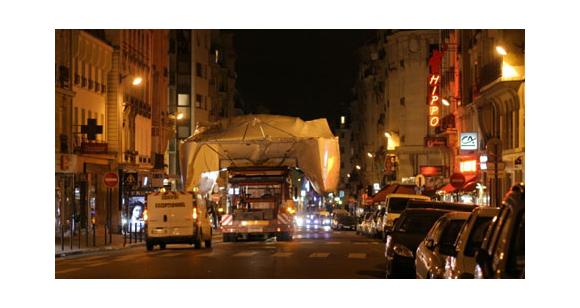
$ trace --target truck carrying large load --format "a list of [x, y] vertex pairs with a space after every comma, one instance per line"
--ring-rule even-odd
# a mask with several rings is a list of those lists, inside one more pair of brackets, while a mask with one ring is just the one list
[[186, 191], [195, 190], [204, 195], [212, 190], [221, 172], [226, 181], [225, 186], [228, 195], [226, 212], [222, 215], [221, 224], [225, 242], [252, 235], [275, 236], [280, 240], [291, 240], [293, 232], [293, 215], [295, 207], [292, 195], [292, 183], [291, 178], [296, 169], [303, 172], [310, 182], [314, 190], [321, 194], [335, 191], [338, 183], [340, 162], [338, 138], [333, 135], [325, 119], [306, 121], [294, 117], [271, 115], [246, 115], [223, 120], [206, 127], [198, 128], [195, 133], [181, 144], [180, 153], [182, 177]]

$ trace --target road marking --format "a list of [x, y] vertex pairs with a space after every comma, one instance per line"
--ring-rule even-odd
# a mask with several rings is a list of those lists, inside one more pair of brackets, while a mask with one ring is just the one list
[[237, 257], [246, 257], [253, 256], [257, 254], [257, 252], [242, 252], [235, 254], [232, 256]]
[[328, 242], [325, 243], [327, 244], [340, 244], [340, 242], [332, 241]]
[[312, 244], [315, 242], [311, 241], [298, 241], [299, 244]]
[[372, 244], [379, 245], [377, 244], [381, 244], [383, 243], [375, 242], [369, 242]]
[[125, 261], [134, 260], [141, 258], [143, 256], [135, 255], [126, 255], [124, 256], [120, 256], [113, 259], [110, 261], [121, 261], [121, 262]]
[[91, 265], [87, 265], [84, 267], [94, 267], [104, 265], [109, 264], [109, 262], [96, 262], [98, 263], [89, 264]]
[[178, 253], [170, 253], [160, 254], [160, 256], [167, 257], [172, 257], [180, 255], [182, 255], [182, 253], [180, 252], [176, 252]]
[[367, 255], [365, 254], [367, 253], [349, 253], [348, 258], [359, 259], [365, 259]]
[[83, 268], [71, 268], [69, 269], [57, 271], [56, 270], [55, 274], [63, 274], [75, 271], [81, 270]]
[[313, 253], [308, 257], [311, 258], [324, 258], [328, 257], [330, 253]]
[[274, 257], [288, 257], [292, 255], [292, 253], [290, 252], [278, 252], [271, 255]]
[[355, 242], [354, 245], [365, 245], [369, 244], [369, 242]]

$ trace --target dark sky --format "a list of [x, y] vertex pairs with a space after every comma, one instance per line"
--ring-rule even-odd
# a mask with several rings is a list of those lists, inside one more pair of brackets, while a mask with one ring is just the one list
[[330, 126], [338, 118], [341, 105], [346, 105], [351, 97], [351, 89], [354, 85], [356, 64], [355, 50], [374, 34], [372, 30], [234, 30], [237, 59], [237, 87], [247, 107], [255, 113], [264, 110], [257, 106], [263, 106], [273, 114], [280, 114], [300, 117], [305, 120], [320, 118], [328, 118]]

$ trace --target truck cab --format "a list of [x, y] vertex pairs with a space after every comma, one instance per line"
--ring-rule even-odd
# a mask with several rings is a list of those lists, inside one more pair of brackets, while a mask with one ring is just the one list
[[291, 240], [293, 233], [293, 223], [294, 205], [289, 192], [289, 169], [285, 167], [229, 167], [228, 172], [228, 204], [225, 215], [222, 215], [222, 229], [224, 241], [235, 241], [239, 238], [259, 237], [275, 237], [279, 240]]

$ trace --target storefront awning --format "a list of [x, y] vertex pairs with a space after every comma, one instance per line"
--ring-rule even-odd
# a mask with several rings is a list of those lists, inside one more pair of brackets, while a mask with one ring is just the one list
[[477, 182], [477, 178], [476, 174], [471, 176], [466, 176], [466, 180], [464, 185], [458, 189], [453, 186], [450, 184], [448, 184], [440, 188], [439, 187], [439, 191], [443, 191], [447, 193], [452, 193], [458, 191], [471, 191], [475, 189]]

